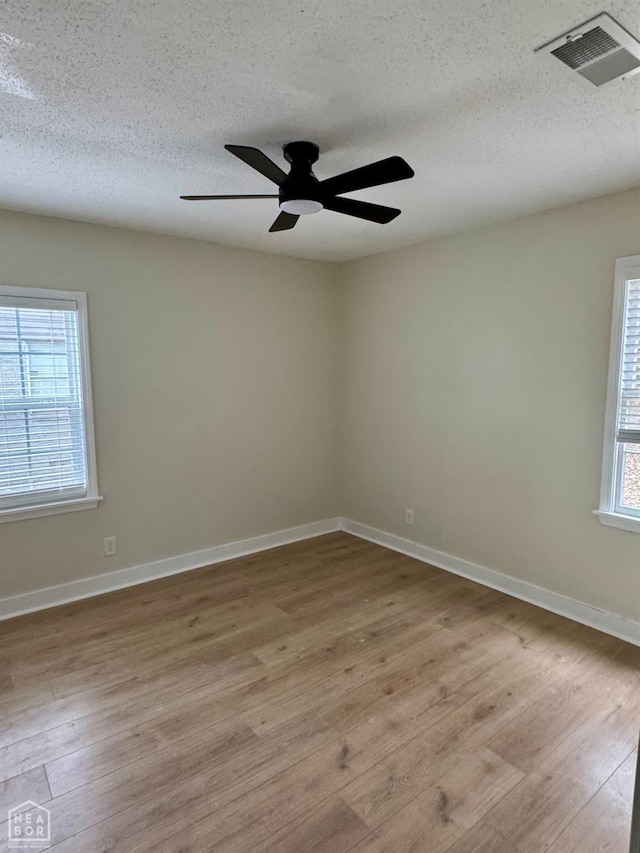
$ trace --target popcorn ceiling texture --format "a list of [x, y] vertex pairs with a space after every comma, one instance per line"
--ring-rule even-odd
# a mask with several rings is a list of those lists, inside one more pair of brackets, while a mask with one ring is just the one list
[[[640, 76], [597, 90], [560, 65], [533, 55], [534, 48], [601, 10], [578, 0], [409, 0], [391, 4], [373, 0], [242, 0], [56, 0], [5, 0], [0, 28], [0, 207], [185, 236], [291, 255], [337, 261], [368, 255], [444, 234], [632, 186], [640, 176]], [[323, 151], [316, 171], [321, 178], [394, 154], [404, 156], [417, 172], [412, 181], [356, 193], [356, 197], [401, 207], [404, 215], [385, 227], [326, 212], [302, 220], [294, 231], [271, 235], [266, 231], [278, 212], [275, 199], [190, 204], [177, 200], [180, 193], [266, 193], [273, 186], [222, 149], [225, 142], [257, 145], [278, 159], [282, 143], [300, 138], [316, 141]], [[636, 0], [618, 0], [605, 9], [634, 33], [640, 29]]]

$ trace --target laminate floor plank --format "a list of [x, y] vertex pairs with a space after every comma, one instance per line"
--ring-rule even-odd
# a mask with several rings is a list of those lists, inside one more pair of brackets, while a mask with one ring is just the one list
[[325, 853], [328, 849], [334, 853], [346, 853], [357, 842], [368, 834], [369, 828], [340, 798], [336, 797], [324, 803], [299, 820], [288, 823], [274, 834], [254, 847], [252, 853]]
[[633, 752], [629, 757], [596, 794], [561, 834], [549, 849], [549, 853], [616, 853], [620, 851], [626, 853], [629, 841], [628, 815], [631, 808], [637, 756]]

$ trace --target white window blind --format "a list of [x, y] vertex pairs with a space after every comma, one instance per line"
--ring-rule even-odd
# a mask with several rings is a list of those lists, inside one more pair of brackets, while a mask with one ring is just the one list
[[623, 328], [619, 407], [617, 425], [617, 441], [625, 443], [640, 443], [640, 279], [626, 281], [626, 289]]
[[0, 288], [0, 511], [80, 499], [97, 493], [92, 456], [94, 444], [88, 442], [87, 425], [92, 426], [87, 409], [91, 399], [85, 384], [83, 341], [83, 318], [78, 300], [59, 297], [67, 293], [55, 291], [45, 297], [28, 295], [30, 289]]

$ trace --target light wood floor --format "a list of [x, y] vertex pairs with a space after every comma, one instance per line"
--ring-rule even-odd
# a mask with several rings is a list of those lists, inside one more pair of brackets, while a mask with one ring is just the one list
[[30, 799], [51, 808], [55, 853], [253, 851], [267, 853], [379, 853], [586, 853], [627, 851], [640, 702], [639, 649], [341, 532], [0, 624], [0, 791], [1, 851], [7, 848], [6, 809]]

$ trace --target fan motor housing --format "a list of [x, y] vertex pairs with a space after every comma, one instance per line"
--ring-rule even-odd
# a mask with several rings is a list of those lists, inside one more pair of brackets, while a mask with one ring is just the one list
[[279, 191], [279, 202], [281, 207], [284, 202], [300, 199], [308, 199], [314, 201], [321, 202], [319, 186], [319, 180], [313, 172], [312, 166], [319, 158], [319, 148], [316, 144], [306, 141], [289, 142], [283, 146], [283, 153], [285, 158], [291, 165], [290, 172], [281, 184]]

